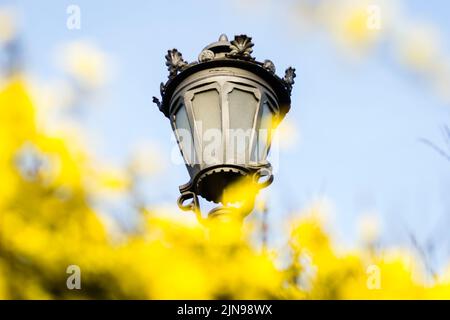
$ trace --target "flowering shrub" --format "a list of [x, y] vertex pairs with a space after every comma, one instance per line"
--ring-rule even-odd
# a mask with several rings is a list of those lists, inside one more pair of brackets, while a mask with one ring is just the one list
[[[419, 261], [404, 251], [375, 251], [369, 247], [355, 251], [340, 251], [335, 248], [316, 209], [309, 210], [293, 225], [289, 245], [289, 258], [280, 259], [283, 253], [257, 249], [252, 245], [251, 236], [254, 232], [249, 223], [241, 227], [232, 221], [215, 223], [207, 228], [142, 209], [142, 228], [125, 234], [119, 239], [112, 237], [89, 200], [101, 189], [115, 188], [119, 185], [129, 192], [129, 186], [116, 182], [115, 177], [104, 178], [102, 171], [80, 146], [65, 138], [49, 134], [36, 124], [36, 108], [22, 79], [12, 79], [0, 89], [0, 298], [36, 299], [97, 298], [192, 299], [212, 299], [221, 298], [244, 299], [287, 299], [432, 298], [450, 298], [450, 279], [444, 275], [430, 281], [425, 278]], [[68, 290], [66, 268], [76, 264], [81, 270], [81, 290]]]

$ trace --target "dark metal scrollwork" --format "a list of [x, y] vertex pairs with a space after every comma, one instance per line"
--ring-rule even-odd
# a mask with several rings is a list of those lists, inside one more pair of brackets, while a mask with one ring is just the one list
[[234, 39], [234, 40], [231, 41], [230, 47], [230, 51], [231, 52], [227, 53], [227, 57], [241, 59], [249, 60], [253, 60], [256, 59], [252, 57], [251, 54], [253, 51], [252, 47], [255, 45], [251, 42], [252, 38], [247, 36], [248, 35], [236, 35]]
[[189, 64], [184, 60], [183, 59], [182, 55], [178, 50], [174, 48], [174, 49], [168, 51], [167, 55], [165, 56], [166, 60], [166, 66], [168, 67], [169, 75], [169, 79], [171, 79], [175, 77], [178, 73], [180, 71]]

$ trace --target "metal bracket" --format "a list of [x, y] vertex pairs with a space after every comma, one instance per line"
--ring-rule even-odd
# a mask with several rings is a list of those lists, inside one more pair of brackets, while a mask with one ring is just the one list
[[[263, 168], [259, 168], [256, 172], [255, 171], [252, 177], [253, 181], [258, 187], [260, 189], [262, 189], [268, 187], [273, 182], [274, 178], [272, 171], [270, 167], [261, 167]], [[267, 179], [261, 182], [260, 181], [261, 176], [262, 177], [268, 177]]]

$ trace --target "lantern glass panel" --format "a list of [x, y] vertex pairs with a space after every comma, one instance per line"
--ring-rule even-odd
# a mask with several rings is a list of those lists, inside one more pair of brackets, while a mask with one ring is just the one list
[[257, 109], [258, 101], [253, 92], [245, 91], [235, 88], [229, 93], [229, 109], [230, 129], [240, 129], [245, 130], [252, 129], [254, 121], [256, 109]]
[[175, 128], [176, 128], [175, 132], [180, 148], [182, 154], [186, 163], [190, 165], [194, 164], [196, 159], [195, 154], [193, 141], [192, 132], [189, 121], [185, 106], [181, 105], [175, 115]]
[[266, 159], [271, 140], [271, 134], [273, 127], [274, 115], [267, 101], [262, 104], [261, 108], [260, 119], [260, 124], [258, 130], [258, 141], [257, 145], [258, 153], [258, 160], [263, 161]]
[[193, 111], [197, 129], [198, 130], [202, 130], [198, 132], [203, 138], [203, 135], [207, 130], [212, 129], [221, 129], [221, 112], [219, 94], [217, 90], [213, 89], [194, 94], [192, 101]]
[[[220, 161], [220, 157], [222, 153], [222, 116], [219, 92], [215, 89], [213, 89], [195, 93], [192, 100], [192, 107], [194, 115], [196, 131], [198, 135], [199, 152], [202, 152], [201, 161], [210, 164], [214, 164]], [[204, 147], [210, 143], [213, 144], [207, 149]]]
[[253, 127], [254, 129], [255, 116], [258, 106], [258, 100], [253, 92], [246, 91], [235, 88], [228, 94], [229, 120], [229, 126], [230, 130], [229, 135], [229, 142], [227, 151], [228, 161], [238, 164], [243, 164], [248, 163], [250, 157], [251, 145], [254, 133]]

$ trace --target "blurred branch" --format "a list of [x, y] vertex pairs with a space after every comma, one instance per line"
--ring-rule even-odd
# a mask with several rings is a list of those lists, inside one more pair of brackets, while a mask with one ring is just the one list
[[426, 145], [427, 145], [433, 149], [443, 157], [449, 161], [450, 163], [450, 155], [445, 152], [445, 151], [435, 144], [429, 140], [424, 138], [421, 138], [418, 140]]
[[426, 270], [433, 278], [434, 280], [437, 276], [437, 275], [429, 260], [429, 250], [424, 249], [419, 243], [416, 237], [411, 231], [407, 231], [409, 237], [413, 247], [419, 255], [423, 263]]

